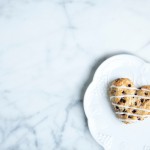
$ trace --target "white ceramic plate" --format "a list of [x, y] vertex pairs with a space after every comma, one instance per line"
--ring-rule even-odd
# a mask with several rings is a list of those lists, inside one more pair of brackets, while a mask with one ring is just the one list
[[135, 123], [126, 125], [116, 118], [111, 105], [108, 94], [108, 90], [110, 82], [117, 78], [125, 77], [131, 79], [134, 83], [136, 87], [144, 85], [150, 85], [150, 65], [136, 56], [123, 54], [124, 55], [117, 55], [110, 58], [105, 61], [100, 65], [95, 74], [92, 82], [89, 86], [85, 94], [84, 101], [84, 107], [86, 115], [88, 119], [88, 123], [90, 131], [95, 140], [102, 146], [103, 146], [105, 150], [150, 150], [150, 118], [146, 119], [143, 121], [139, 121]]

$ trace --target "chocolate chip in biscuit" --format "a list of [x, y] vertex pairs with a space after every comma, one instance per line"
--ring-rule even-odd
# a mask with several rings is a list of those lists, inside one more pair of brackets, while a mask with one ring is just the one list
[[118, 105], [117, 107], [116, 105], [116, 109], [119, 109]]
[[132, 113], [136, 113], [136, 110], [133, 110]]
[[128, 87], [131, 87], [131, 84], [128, 84]]
[[144, 101], [144, 99], [141, 99], [141, 103], [145, 102]]
[[123, 90], [122, 94], [126, 94], [125, 90], [124, 92]]
[[127, 112], [125, 108], [123, 111], [123, 112]]
[[121, 98], [120, 101], [121, 102], [125, 103], [127, 101], [125, 99]]

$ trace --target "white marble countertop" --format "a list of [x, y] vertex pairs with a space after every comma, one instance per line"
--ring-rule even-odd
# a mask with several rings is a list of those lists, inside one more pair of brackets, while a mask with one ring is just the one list
[[86, 88], [92, 79], [95, 70], [101, 62], [109, 56], [116, 54], [129, 52], [137, 55], [150, 62], [150, 1], [130, 0], [116, 0], [112, 1], [108, 0], [20, 0], [1, 0], [0, 3], [0, 150], [92, 150], [102, 150], [102, 148], [94, 141], [89, 132], [86, 119], [83, 108], [83, 96]]

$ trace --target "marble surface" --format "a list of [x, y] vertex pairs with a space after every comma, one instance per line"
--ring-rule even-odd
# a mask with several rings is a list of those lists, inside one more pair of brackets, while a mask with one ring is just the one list
[[83, 104], [83, 96], [87, 86], [91, 81], [95, 70], [101, 62], [110, 56], [120, 53], [132, 53], [137, 55], [150, 62], [150, 1], [146, 0], [113, 0], [42, 0], [1, 0], [0, 3], [0, 150], [92, 150], [103, 150], [93, 139], [89, 132], [86, 118], [84, 113]]

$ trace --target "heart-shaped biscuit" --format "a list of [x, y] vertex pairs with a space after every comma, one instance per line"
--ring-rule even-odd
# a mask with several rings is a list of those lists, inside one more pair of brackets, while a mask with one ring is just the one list
[[127, 124], [127, 123], [131, 123], [140, 120], [144, 120], [144, 118], [147, 118], [150, 114], [150, 86], [143, 86], [139, 88], [136, 88], [131, 80], [127, 78], [120, 78], [113, 81], [110, 87], [110, 99], [114, 108], [116, 114], [119, 119], [123, 122]]

